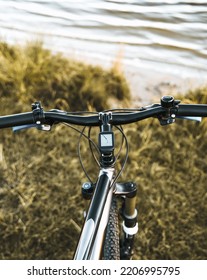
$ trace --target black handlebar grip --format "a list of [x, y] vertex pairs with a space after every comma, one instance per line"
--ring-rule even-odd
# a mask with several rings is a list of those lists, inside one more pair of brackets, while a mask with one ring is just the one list
[[178, 116], [192, 116], [203, 117], [207, 117], [207, 105], [205, 104], [180, 104], [178, 108], [178, 110], [176, 114]]
[[25, 113], [17, 114], [5, 116], [0, 117], [0, 128], [4, 128], [16, 126], [20, 125], [33, 124], [34, 122], [33, 112], [29, 112]]

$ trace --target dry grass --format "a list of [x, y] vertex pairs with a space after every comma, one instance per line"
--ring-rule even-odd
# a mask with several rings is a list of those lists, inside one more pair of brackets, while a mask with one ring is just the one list
[[[0, 259], [71, 259], [80, 230], [83, 219], [82, 211], [84, 203], [80, 198], [80, 186], [86, 179], [79, 165], [76, 148], [79, 134], [64, 126], [57, 126], [49, 133], [40, 132], [32, 129], [28, 131], [15, 134], [9, 129], [1, 130], [0, 142], [3, 146], [4, 164], [0, 164]], [[130, 154], [127, 167], [121, 180], [134, 180], [138, 185], [139, 232], [135, 246], [135, 259], [207, 259], [207, 159], [206, 155], [207, 145], [207, 124], [205, 120], [200, 124], [184, 121], [179, 121], [175, 124], [164, 128], [159, 126], [158, 120], [148, 120], [140, 123], [124, 127], [130, 146]], [[106, 99], [106, 94], [122, 101], [129, 98], [129, 92], [124, 78], [112, 70], [104, 71], [100, 68], [90, 66], [70, 61], [59, 55], [53, 55], [39, 45], [29, 46], [25, 50], [0, 43], [0, 91], [1, 101], [0, 105], [1, 115], [28, 110], [29, 104], [39, 98], [47, 108], [60, 107], [69, 110], [83, 110], [89, 107], [98, 110], [109, 106]], [[207, 103], [207, 89], [200, 89], [185, 96], [187, 100]], [[87, 158], [87, 168], [91, 175], [95, 178], [94, 166], [91, 158]], [[83, 154], [87, 152], [87, 147], [83, 145]]]

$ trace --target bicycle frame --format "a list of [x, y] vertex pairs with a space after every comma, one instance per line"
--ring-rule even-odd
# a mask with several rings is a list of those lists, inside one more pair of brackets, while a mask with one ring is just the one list
[[74, 257], [75, 260], [89, 260], [100, 259], [101, 257], [102, 250], [105, 233], [105, 230], [107, 225], [111, 203], [114, 189], [112, 184], [113, 182], [114, 168], [110, 167], [111, 168], [101, 168], [93, 197], [90, 204], [84, 224], [76, 250]]

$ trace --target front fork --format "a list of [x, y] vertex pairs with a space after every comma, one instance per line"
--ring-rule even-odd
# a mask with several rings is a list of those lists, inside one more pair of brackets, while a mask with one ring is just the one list
[[[136, 205], [136, 201], [137, 187], [135, 183], [131, 182], [127, 182], [125, 183], [116, 183], [114, 194], [114, 195], [122, 198], [123, 200], [122, 206], [120, 212], [123, 221], [122, 225], [123, 235], [121, 239], [120, 258], [124, 260], [125, 259], [131, 259], [133, 254], [134, 237], [138, 231], [137, 212]], [[86, 200], [91, 198], [93, 193], [94, 187], [96, 186], [93, 186], [89, 183], [84, 183], [82, 189], [82, 194], [83, 196]]]
[[115, 195], [121, 196], [123, 198], [123, 202], [120, 213], [122, 217], [123, 221], [122, 226], [123, 232], [123, 236], [121, 239], [120, 258], [124, 260], [125, 259], [131, 259], [133, 254], [134, 238], [136, 234], [138, 231], [137, 212], [136, 205], [136, 201], [137, 187], [135, 183], [131, 182], [126, 182], [128, 183], [117, 183], [116, 186]]

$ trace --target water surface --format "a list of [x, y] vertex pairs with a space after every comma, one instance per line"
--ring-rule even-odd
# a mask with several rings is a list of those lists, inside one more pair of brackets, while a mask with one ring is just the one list
[[36, 38], [40, 38], [44, 40], [45, 46], [50, 48], [55, 51], [61, 51], [67, 54], [89, 58], [94, 61], [99, 62], [112, 62], [116, 56], [121, 53], [124, 65], [128, 67], [146, 69], [164, 72], [172, 74], [180, 74], [195, 77], [207, 76], [207, 1], [199, 0], [139, 0], [135, 1], [109, 0], [76, 0], [58, 1], [54, 0], [24, 1], [19, 0], [7, 1], [0, 0], [0, 34], [1, 38], [12, 43], [18, 42], [19, 43]]

